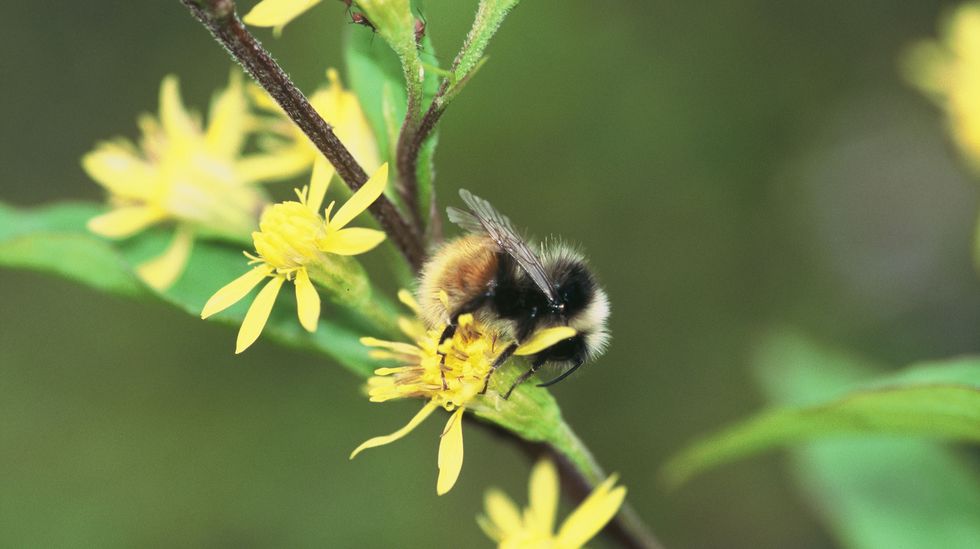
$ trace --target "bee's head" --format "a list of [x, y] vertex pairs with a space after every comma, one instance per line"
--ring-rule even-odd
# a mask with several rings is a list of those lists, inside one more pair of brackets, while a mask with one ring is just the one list
[[542, 252], [542, 261], [554, 285], [556, 300], [551, 306], [551, 312], [558, 322], [576, 329], [583, 338], [588, 357], [593, 358], [603, 351], [609, 337], [606, 325], [610, 311], [608, 298], [581, 254], [566, 246], [559, 243]]

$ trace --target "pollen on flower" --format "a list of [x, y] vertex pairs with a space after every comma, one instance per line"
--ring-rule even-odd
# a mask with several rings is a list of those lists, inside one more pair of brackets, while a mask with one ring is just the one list
[[263, 212], [259, 224], [259, 231], [252, 233], [253, 241], [259, 260], [276, 269], [278, 273], [288, 275], [298, 269], [316, 261], [323, 256], [316, 243], [326, 235], [327, 227], [322, 217], [301, 202], [290, 201], [273, 205]]
[[[343, 274], [340, 261], [331, 261], [330, 255], [349, 256], [364, 253], [379, 245], [385, 238], [383, 231], [346, 226], [363, 212], [383, 193], [387, 183], [387, 164], [379, 168], [359, 190], [331, 216], [335, 203], [329, 205], [322, 216], [318, 213], [328, 187], [331, 172], [325, 160], [315, 163], [310, 185], [297, 191], [298, 201], [287, 201], [266, 208], [261, 217], [258, 231], [252, 233], [256, 255], [245, 253], [254, 268], [218, 290], [208, 301], [202, 312], [203, 319], [224, 310], [242, 299], [266, 278], [271, 277], [252, 303], [242, 323], [236, 345], [236, 353], [242, 352], [256, 340], [264, 328], [283, 283], [289, 281], [295, 285], [298, 317], [303, 328], [310, 332], [315, 332], [319, 320], [321, 301], [313, 280], [318, 281], [322, 287], [332, 288], [330, 284], [317, 276], [337, 276]], [[354, 279], [343, 279], [346, 288]]]
[[[372, 355], [379, 358], [391, 358], [404, 361], [406, 365], [390, 368], [379, 368], [368, 382], [368, 392], [371, 402], [382, 402], [399, 398], [426, 398], [449, 411], [465, 406], [482, 392], [492, 371], [494, 361], [503, 349], [502, 343], [496, 334], [486, 332], [476, 324], [471, 315], [461, 315], [455, 334], [440, 344], [441, 330], [425, 331], [415, 345], [367, 338], [361, 340], [365, 345], [382, 349], [382, 354]], [[411, 324], [402, 328], [418, 335]]]
[[[499, 404], [498, 395], [490, 381], [506, 349], [514, 343], [498, 332], [478, 323], [472, 314], [463, 314], [446, 338], [442, 329], [426, 330], [417, 317], [399, 319], [399, 326], [415, 343], [396, 342], [367, 337], [360, 339], [364, 345], [372, 348], [370, 355], [374, 359], [396, 361], [399, 366], [378, 368], [367, 382], [368, 396], [373, 403], [405, 398], [420, 398], [428, 401], [406, 426], [391, 434], [370, 439], [351, 452], [351, 460], [363, 450], [388, 444], [404, 437], [437, 409], [442, 408], [452, 413], [442, 434], [439, 447], [437, 491], [439, 495], [447, 493], [457, 480], [463, 462], [462, 417], [465, 410], [480, 405], [479, 399], [490, 397]], [[561, 326], [540, 330], [513, 351], [514, 356], [530, 355], [575, 335], [576, 331], [569, 327]], [[419, 305], [409, 292], [401, 291], [398, 295], [400, 301], [418, 315]], [[444, 291], [439, 295], [448, 302], [448, 297]]]
[[[370, 439], [352, 452], [351, 459], [364, 450], [393, 442], [407, 435], [436, 409], [440, 407], [452, 413], [441, 436], [438, 457], [437, 495], [445, 494], [453, 487], [461, 471], [463, 459], [462, 416], [468, 405], [485, 393], [496, 359], [507, 345], [498, 335], [479, 326], [471, 315], [461, 315], [451, 336], [442, 341], [443, 333], [439, 330], [425, 330], [418, 319], [401, 318], [398, 325], [415, 343], [393, 342], [367, 337], [361, 340], [363, 344], [373, 348], [370, 353], [373, 358], [397, 361], [399, 366], [378, 368], [367, 382], [370, 401], [381, 402], [404, 398], [420, 398], [428, 401], [406, 426], [391, 434]], [[418, 312], [418, 305], [408, 292], [399, 292], [399, 299], [414, 311]]]

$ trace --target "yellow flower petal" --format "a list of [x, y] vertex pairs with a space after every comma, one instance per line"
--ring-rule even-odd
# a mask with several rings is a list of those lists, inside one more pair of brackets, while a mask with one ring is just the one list
[[611, 489], [616, 480], [616, 476], [612, 475], [597, 487], [563, 523], [557, 535], [555, 546], [565, 548], [579, 548], [600, 532], [603, 527], [616, 515], [626, 495], [626, 487], [619, 487]]
[[87, 226], [90, 231], [109, 238], [124, 238], [132, 235], [163, 219], [165, 215], [157, 209], [145, 206], [124, 206], [112, 210], [89, 220]]
[[184, 140], [197, 133], [199, 128], [185, 108], [180, 95], [178, 78], [174, 75], [167, 75], [163, 80], [160, 91], [160, 120], [164, 131], [168, 137], [176, 142]]
[[418, 303], [413, 294], [409, 291], [405, 289], [400, 289], [397, 293], [397, 297], [400, 302], [410, 308], [417, 316], [420, 310], [420, 307]]
[[333, 167], [323, 156], [318, 156], [314, 162], [313, 171], [312, 173], [307, 204], [314, 212], [319, 213], [330, 182], [335, 172]]
[[297, 271], [294, 282], [296, 290], [296, 296], [299, 320], [301, 324], [307, 331], [312, 333], [316, 330], [320, 314], [320, 309], [321, 305], [320, 298], [308, 275], [307, 270], [304, 268]]
[[205, 319], [229, 307], [242, 299], [267, 276], [272, 272], [272, 267], [261, 265], [242, 275], [220, 289], [206, 302], [201, 314], [201, 318]]
[[476, 517], [476, 521], [479, 527], [484, 533], [488, 537], [494, 541], [499, 543], [502, 538], [501, 534], [492, 522], [487, 516], [481, 514]]
[[366, 210], [383, 193], [387, 183], [388, 175], [388, 166], [386, 162], [378, 169], [360, 189], [352, 195], [348, 201], [338, 210], [332, 219], [328, 220], [330, 229], [336, 230], [345, 226], [358, 215]]
[[237, 154], [242, 148], [247, 132], [247, 127], [250, 123], [247, 103], [240, 70], [236, 67], [232, 71], [228, 87], [218, 95], [210, 112], [209, 125], [205, 136], [208, 148], [214, 155], [229, 157]]
[[412, 431], [432, 413], [439, 405], [430, 401], [411, 419], [409, 423], [402, 428], [391, 434], [372, 438], [366, 441], [355, 449], [351, 454], [349, 459], [354, 459], [358, 454], [364, 450], [388, 444], [402, 438]]
[[145, 283], [158, 291], [163, 291], [169, 288], [179, 277], [183, 272], [189, 258], [193, 242], [193, 232], [187, 226], [179, 226], [171, 243], [163, 254], [138, 266], [135, 271]]
[[344, 88], [337, 70], [330, 67], [326, 73], [329, 86], [319, 89], [308, 98], [312, 106], [332, 127], [340, 140], [345, 143], [359, 164], [370, 173], [377, 169], [380, 164], [376, 141], [371, 128], [364, 114], [356, 94]]
[[251, 305], [244, 319], [237, 338], [235, 354], [239, 354], [249, 347], [260, 335], [267, 321], [285, 278], [281, 276], [275, 276], [259, 293]]
[[550, 535], [553, 530], [558, 505], [559, 491], [559, 480], [557, 471], [553, 462], [548, 459], [542, 459], [536, 464], [531, 473], [529, 484], [529, 511], [533, 514], [535, 525], [542, 532]]
[[416, 341], [423, 339], [426, 335], [426, 331], [423, 325], [417, 320], [413, 320], [403, 317], [399, 317], [397, 320], [400, 331], [410, 338], [411, 340]]
[[116, 143], [103, 143], [94, 150], [86, 154], [82, 159], [83, 168], [89, 176], [115, 196], [137, 200], [145, 200], [151, 195], [156, 179], [156, 174], [152, 166], [138, 156], [132, 147]]
[[246, 86], [246, 92], [253, 105], [259, 109], [275, 113], [281, 113], [282, 111], [275, 99], [263, 88], [255, 82], [249, 82]]
[[437, 495], [443, 495], [452, 489], [457, 480], [461, 470], [463, 461], [463, 449], [462, 424], [464, 408], [460, 407], [451, 416], [441, 437], [438, 455], [438, 462], [439, 473], [437, 483]]
[[513, 501], [501, 491], [495, 488], [490, 488], [485, 495], [485, 508], [488, 517], [498, 532], [504, 534], [522, 531], [522, 523], [520, 514], [517, 507]]
[[362, 345], [373, 347], [380, 347], [404, 354], [415, 355], [419, 355], [421, 352], [417, 346], [402, 342], [395, 342], [383, 340], [371, 337], [363, 337], [359, 340]]
[[320, 2], [320, 0], [263, 0], [252, 8], [242, 19], [247, 24], [260, 27], [276, 27], [278, 34], [283, 27], [294, 19]]
[[576, 330], [570, 327], [563, 326], [548, 328], [535, 332], [530, 339], [524, 342], [513, 354], [520, 356], [532, 355], [552, 346], [559, 342], [572, 337], [576, 335]]
[[309, 167], [309, 156], [303, 151], [291, 147], [273, 152], [246, 156], [237, 162], [238, 172], [242, 178], [243, 182], [250, 183], [261, 181], [288, 179], [304, 173]]
[[318, 242], [318, 248], [324, 252], [348, 256], [361, 254], [371, 250], [384, 241], [386, 235], [382, 231], [364, 228], [347, 228], [330, 232]]

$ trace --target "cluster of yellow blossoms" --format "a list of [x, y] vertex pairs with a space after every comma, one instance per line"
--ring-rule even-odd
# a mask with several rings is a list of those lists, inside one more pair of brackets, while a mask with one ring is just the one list
[[192, 241], [196, 233], [240, 240], [247, 237], [267, 200], [265, 194], [257, 185], [273, 176], [255, 168], [260, 165], [253, 157], [241, 155], [248, 135], [249, 109], [240, 74], [234, 74], [228, 87], [219, 94], [213, 103], [207, 128], [203, 127], [199, 118], [186, 110], [180, 96], [177, 77], [167, 76], [161, 85], [159, 118], [144, 114], [139, 121], [143, 137], [138, 147], [123, 139], [103, 143], [82, 158], [82, 165], [89, 175], [108, 191], [111, 210], [89, 221], [90, 231], [111, 238], [127, 238], [153, 225], [170, 222], [176, 227], [175, 236], [169, 248], [158, 257], [138, 266], [140, 277], [151, 286], [162, 291], [173, 284], [183, 271], [191, 252]]
[[[343, 88], [336, 70], [327, 70], [328, 84], [311, 95], [310, 101], [372, 177], [340, 207], [333, 202], [322, 208], [334, 171], [306, 137], [259, 87], [245, 85], [237, 72], [213, 101], [207, 124], [183, 105], [176, 76], [167, 76], [161, 85], [159, 116], [144, 115], [139, 121], [142, 135], [138, 146], [122, 139], [100, 144], [82, 159], [84, 170], [109, 193], [109, 211], [90, 220], [89, 230], [112, 239], [128, 238], [154, 225], [173, 225], [172, 243], [160, 255], [137, 266], [137, 273], [151, 287], [164, 292], [179, 279], [191, 256], [194, 237], [217, 238], [239, 242], [251, 239], [255, 253], [244, 252], [252, 268], [216, 292], [205, 304], [201, 318], [207, 318], [236, 304], [264, 282], [244, 317], [236, 342], [236, 354], [245, 350], [260, 336], [285, 281], [294, 283], [299, 324], [307, 331], [316, 331], [321, 312], [320, 290], [336, 291], [337, 280], [345, 275], [345, 257], [366, 253], [386, 238], [382, 231], [347, 226], [386, 191], [388, 164], [381, 164], [375, 139], [356, 96]], [[416, 318], [399, 318], [400, 328], [414, 343], [362, 338], [374, 359], [395, 362], [396, 366], [378, 368], [366, 384], [372, 403], [405, 398], [425, 399], [426, 404], [403, 428], [389, 435], [371, 438], [352, 452], [351, 459], [363, 450], [387, 444], [405, 436], [440, 407], [450, 413], [439, 444], [437, 494], [447, 494], [459, 477], [463, 459], [463, 412], [480, 398], [500, 406], [500, 395], [491, 381], [500, 354], [511, 342], [477, 324], [472, 315], [462, 315], [452, 336], [442, 340], [442, 330], [426, 330]], [[558, 497], [556, 472], [551, 462], [540, 462], [532, 475], [531, 502], [522, 519], [514, 505], [496, 490], [487, 494], [487, 516], [478, 520], [488, 535], [505, 548], [571, 548], [583, 545], [613, 517], [626, 494], [624, 488], [613, 488], [614, 477], [601, 485], [554, 535], [552, 531]], [[321, 0], [263, 0], [246, 17], [246, 22], [280, 31], [285, 24]], [[310, 184], [296, 191], [297, 199], [271, 204], [260, 184], [300, 176], [311, 171]], [[515, 350], [515, 356], [532, 355], [576, 333], [569, 327], [541, 330]], [[398, 298], [418, 315], [418, 305], [406, 290]], [[253, 135], [256, 151], [245, 153]]]
[[[83, 157], [82, 164], [87, 173], [109, 193], [110, 210], [88, 222], [91, 231], [109, 238], [120, 239], [131, 237], [154, 225], [173, 225], [176, 233], [170, 246], [159, 256], [138, 266], [136, 271], [148, 285], [163, 292], [178, 280], [190, 258], [195, 235], [243, 242], [254, 236], [260, 216], [270, 203], [260, 184], [304, 174], [318, 165], [309, 193], [322, 196], [333, 174], [333, 168], [321, 158], [311, 143], [260, 88], [244, 86], [240, 73], [235, 72], [229, 84], [213, 101], [207, 126], [183, 105], [176, 76], [167, 76], [161, 85], [159, 116], [143, 115], [139, 121], [142, 135], [139, 147], [122, 138], [102, 143]], [[348, 139], [354, 153], [365, 168], [374, 171], [380, 164], [372, 133], [355, 95], [343, 87], [335, 70], [327, 71], [328, 84], [312, 94], [312, 105], [334, 127], [337, 134]], [[246, 155], [245, 147], [251, 136], [258, 135], [260, 150]]]

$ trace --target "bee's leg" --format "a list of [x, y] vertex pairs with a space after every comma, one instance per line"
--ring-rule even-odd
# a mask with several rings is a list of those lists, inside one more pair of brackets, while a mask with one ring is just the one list
[[537, 371], [540, 366], [544, 364], [545, 360], [542, 356], [537, 358], [535, 358], [530, 369], [517, 378], [513, 384], [503, 397], [506, 401], [511, 394], [516, 387], [524, 382]]
[[484, 380], [484, 385], [479, 394], [485, 394], [488, 389], [488, 385], [491, 377], [498, 367], [511, 357], [518, 347], [517, 343], [510, 343], [504, 350], [494, 361]]
[[[439, 341], [439, 345], [452, 337], [455, 333], [457, 326], [454, 324], [447, 324], [440, 337]], [[446, 355], [437, 350], [437, 353], [440, 354], [440, 373], [443, 391], [449, 388], [446, 381], [444, 368], [446, 359]]]
[[573, 364], [573, 366], [563, 373], [555, 378], [546, 382], [538, 384], [538, 387], [547, 387], [555, 384], [561, 381], [570, 375], [584, 363], [584, 360], [576, 360]]
[[457, 328], [455, 324], [447, 324], [440, 337], [439, 342], [440, 345], [455, 334], [456, 328]]

